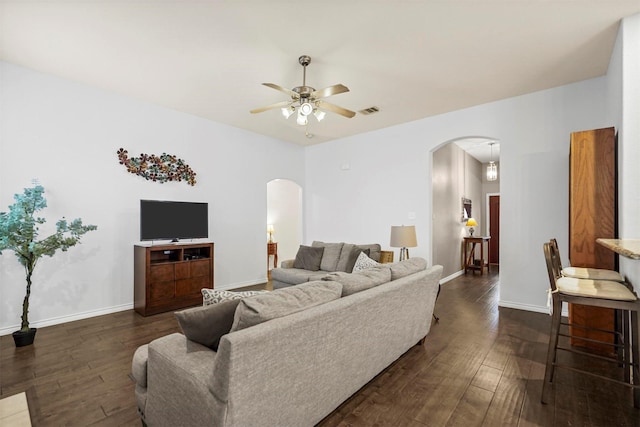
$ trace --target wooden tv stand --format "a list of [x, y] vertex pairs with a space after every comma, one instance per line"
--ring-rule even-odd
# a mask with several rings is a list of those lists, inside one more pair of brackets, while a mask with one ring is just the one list
[[213, 288], [214, 260], [214, 243], [183, 244], [182, 243], [150, 246], [134, 245], [134, 310], [144, 316], [175, 310], [197, 305], [202, 303], [201, 288]]

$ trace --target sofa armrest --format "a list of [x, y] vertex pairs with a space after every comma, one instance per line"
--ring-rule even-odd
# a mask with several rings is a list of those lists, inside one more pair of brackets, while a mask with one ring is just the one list
[[143, 345], [136, 350], [133, 357], [131, 373], [136, 384], [135, 389], [135, 394], [138, 416], [139, 414], [144, 424], [146, 421], [145, 413], [147, 398], [147, 377], [148, 355], [148, 345]]
[[281, 268], [294, 268], [294, 261], [296, 260], [291, 259], [289, 260], [285, 260], [281, 262]]
[[136, 383], [136, 385], [145, 388], [147, 387], [147, 373], [148, 351], [148, 345], [141, 346], [135, 351], [132, 362], [132, 375]]
[[216, 409], [216, 401], [209, 388], [212, 378], [215, 374], [215, 366], [216, 353], [209, 348], [189, 340], [183, 335], [179, 333], [174, 333], [154, 340], [149, 344], [148, 353], [148, 366], [147, 370], [148, 386], [144, 417], [148, 425], [168, 426], [189, 425], [195, 426], [214, 425], [223, 425], [214, 423], [213, 418], [220, 411]]

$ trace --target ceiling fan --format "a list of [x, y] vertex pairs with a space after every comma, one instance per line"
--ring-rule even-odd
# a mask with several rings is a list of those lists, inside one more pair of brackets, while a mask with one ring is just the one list
[[266, 86], [288, 94], [292, 100], [283, 101], [263, 107], [251, 110], [250, 113], [254, 114], [277, 108], [281, 108], [283, 115], [288, 118], [295, 113], [297, 108], [297, 123], [305, 126], [308, 122], [308, 116], [312, 114], [320, 121], [325, 117], [325, 111], [336, 113], [348, 118], [354, 117], [356, 113], [352, 111], [327, 102], [321, 99], [330, 96], [350, 91], [347, 87], [341, 84], [337, 84], [320, 90], [316, 90], [312, 87], [306, 85], [306, 67], [311, 63], [311, 57], [307, 55], [303, 55], [299, 57], [299, 62], [303, 67], [303, 84], [290, 90], [272, 83], [262, 83]]

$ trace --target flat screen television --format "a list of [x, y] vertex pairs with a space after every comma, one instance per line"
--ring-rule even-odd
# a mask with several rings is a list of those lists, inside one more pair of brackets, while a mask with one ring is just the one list
[[200, 202], [189, 202], [146, 200], [140, 200], [140, 240], [159, 240], [170, 239], [174, 241], [181, 239], [208, 238], [208, 203]]

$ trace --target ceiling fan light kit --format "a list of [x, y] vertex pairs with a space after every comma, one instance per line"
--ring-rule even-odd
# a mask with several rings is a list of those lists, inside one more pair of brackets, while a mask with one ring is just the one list
[[273, 109], [280, 108], [283, 116], [287, 119], [297, 111], [297, 117], [296, 122], [300, 125], [308, 125], [308, 115], [313, 114], [319, 122], [323, 120], [327, 111], [341, 115], [348, 118], [354, 117], [356, 113], [352, 111], [327, 102], [320, 99], [330, 96], [350, 91], [347, 87], [341, 84], [337, 84], [320, 90], [316, 90], [312, 87], [306, 85], [306, 67], [311, 63], [311, 58], [307, 55], [303, 55], [299, 57], [299, 62], [303, 69], [303, 84], [290, 90], [272, 83], [262, 83], [266, 86], [285, 93], [291, 97], [291, 101], [283, 101], [263, 107], [251, 110], [250, 113], [254, 114]]
[[290, 106], [288, 107], [284, 107], [281, 109], [283, 116], [287, 119], [295, 112], [295, 108], [294, 106]]
[[307, 116], [312, 113], [313, 109], [313, 106], [308, 102], [304, 102], [300, 104], [299, 110], [300, 114], [306, 116]]

